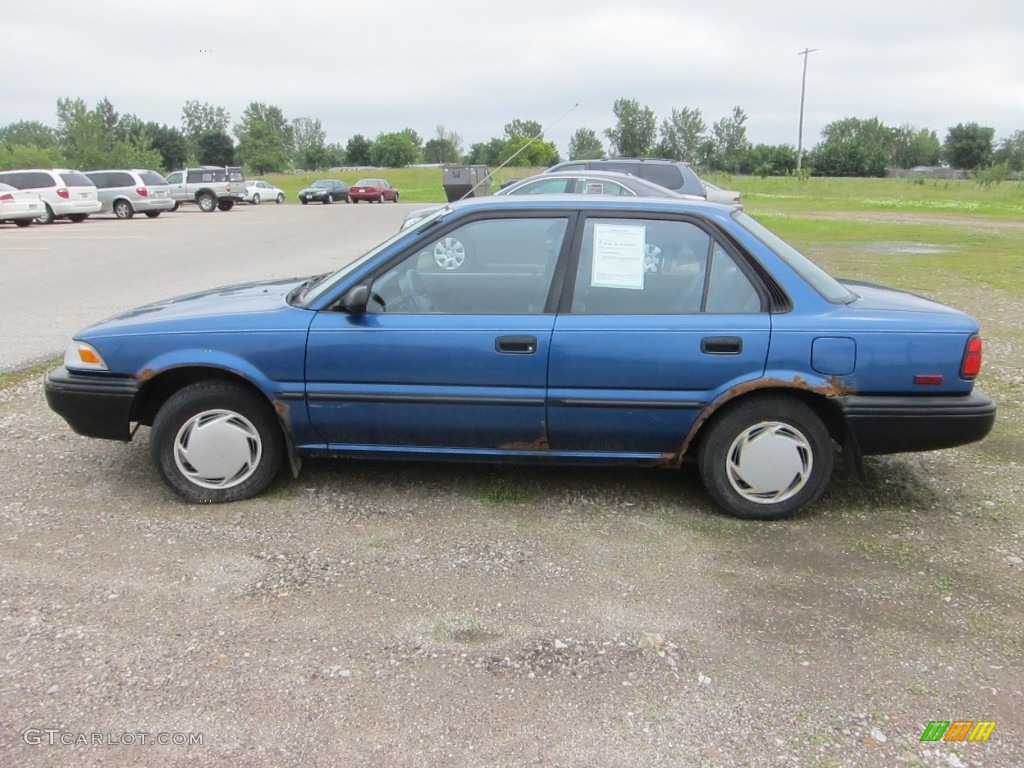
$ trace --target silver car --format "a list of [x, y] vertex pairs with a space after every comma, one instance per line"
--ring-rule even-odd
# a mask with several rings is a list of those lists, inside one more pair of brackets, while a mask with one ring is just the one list
[[167, 180], [155, 171], [143, 169], [109, 169], [88, 171], [84, 174], [96, 185], [99, 199], [102, 205], [100, 213], [113, 213], [118, 219], [130, 219], [137, 213], [143, 213], [150, 218], [157, 218], [161, 212], [171, 210], [174, 204]]

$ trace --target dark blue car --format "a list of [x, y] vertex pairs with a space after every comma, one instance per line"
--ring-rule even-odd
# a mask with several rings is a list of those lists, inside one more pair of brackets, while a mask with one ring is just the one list
[[456, 203], [397, 235], [333, 275], [228, 287], [142, 307], [79, 332], [45, 386], [48, 403], [81, 435], [128, 441], [135, 425], [149, 425], [152, 456], [166, 483], [191, 502], [223, 502], [251, 497], [266, 488], [286, 460], [297, 473], [303, 456], [596, 464], [625, 463], [672, 467], [696, 460], [711, 497], [728, 512], [745, 518], [778, 519], [814, 503], [830, 478], [836, 443], [856, 468], [863, 455], [944, 448], [981, 440], [995, 422], [994, 402], [973, 388], [983, 351], [975, 319], [928, 299], [875, 285], [837, 281], [740, 210], [708, 203], [656, 199], [562, 195], [485, 198]]

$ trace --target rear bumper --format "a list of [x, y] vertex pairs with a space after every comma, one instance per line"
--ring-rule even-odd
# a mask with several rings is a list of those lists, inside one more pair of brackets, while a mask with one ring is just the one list
[[949, 397], [895, 397], [849, 396], [836, 398], [863, 455], [936, 450], [958, 446], [981, 440], [990, 432], [995, 420], [996, 404], [985, 394], [977, 391], [969, 395]]
[[49, 373], [44, 383], [45, 396], [51, 409], [63, 418], [75, 432], [83, 436], [126, 441], [131, 440], [130, 421], [133, 402], [142, 384], [139, 380], [127, 377], [113, 377], [71, 373], [63, 366]]

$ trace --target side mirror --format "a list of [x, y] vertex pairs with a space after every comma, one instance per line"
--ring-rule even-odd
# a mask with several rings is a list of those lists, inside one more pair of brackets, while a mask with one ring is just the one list
[[369, 286], [365, 284], [359, 284], [349, 289], [342, 298], [340, 306], [344, 311], [353, 314], [362, 314], [366, 312], [370, 294]]

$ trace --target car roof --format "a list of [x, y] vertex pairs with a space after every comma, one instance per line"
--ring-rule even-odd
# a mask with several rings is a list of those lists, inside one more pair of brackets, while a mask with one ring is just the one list
[[632, 196], [592, 195], [569, 193], [517, 195], [498, 196], [494, 195], [464, 199], [447, 204], [446, 208], [463, 213], [477, 209], [498, 209], [567, 211], [584, 208], [589, 210], [606, 209], [613, 211], [661, 212], [722, 213], [728, 215], [737, 210], [735, 206], [709, 202], [701, 198], [673, 197], [669, 198]]

